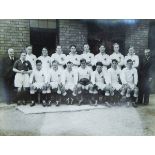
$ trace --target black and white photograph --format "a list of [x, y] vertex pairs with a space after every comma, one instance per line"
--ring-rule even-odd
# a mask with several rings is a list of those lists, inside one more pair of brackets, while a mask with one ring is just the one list
[[4, 136], [155, 136], [155, 38], [155, 19], [0, 19], [0, 135]]
[[98, 0], [93, 1], [81, 0], [43, 0], [26, 0], [2, 0], [0, 4], [0, 114], [0, 154], [5, 155], [29, 155], [33, 154], [38, 155], [124, 155], [154, 155], [155, 133], [155, 20], [154, 7], [155, 2], [152, 0], [148, 1]]

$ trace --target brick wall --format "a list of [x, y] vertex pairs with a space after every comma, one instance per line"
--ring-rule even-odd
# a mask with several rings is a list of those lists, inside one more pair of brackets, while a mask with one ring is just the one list
[[87, 37], [88, 33], [87, 30], [87, 26], [83, 23], [78, 20], [59, 20], [59, 43], [62, 47], [65, 54], [69, 53], [69, 47], [71, 44], [75, 44], [77, 47], [77, 51], [79, 51], [83, 50], [83, 44], [86, 43], [87, 43]]
[[[30, 43], [30, 35], [29, 24], [29, 20], [23, 20], [19, 19], [21, 20], [0, 20], [0, 55], [3, 55], [7, 53], [7, 49], [10, 47], [14, 48], [18, 54], [25, 45]], [[77, 45], [78, 50], [81, 51], [83, 47], [83, 44], [87, 42], [87, 38], [88, 34], [87, 27], [85, 24], [78, 20], [59, 20], [59, 42], [63, 49], [65, 53], [68, 53], [68, 49], [70, 44], [74, 44]], [[142, 53], [144, 49], [148, 47], [148, 39], [149, 25], [149, 21], [147, 20], [142, 20], [136, 25], [132, 26], [132, 25], [127, 27], [126, 29], [125, 40], [125, 45], [126, 51], [127, 53], [127, 48], [131, 45], [135, 46], [136, 51], [140, 54], [141, 53]]]
[[147, 49], [148, 47], [148, 41], [149, 25], [149, 20], [143, 20], [139, 21], [136, 25], [131, 25], [126, 28], [126, 36], [125, 43], [126, 53], [127, 51], [127, 50], [130, 45], [134, 46], [136, 51], [138, 54], [142, 54], [142, 53], [146, 47]]
[[22, 48], [26, 45], [30, 43], [30, 37], [29, 24], [29, 20], [23, 20], [19, 19], [21, 20], [0, 20], [0, 50], [0, 54], [1, 56], [6, 54], [7, 53], [7, 49], [11, 47], [14, 48], [15, 52], [18, 53], [20, 52]]

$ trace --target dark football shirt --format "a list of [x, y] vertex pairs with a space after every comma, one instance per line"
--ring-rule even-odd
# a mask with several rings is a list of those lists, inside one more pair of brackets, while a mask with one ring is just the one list
[[20, 71], [23, 70], [25, 71], [32, 70], [32, 67], [30, 62], [26, 60], [23, 62], [19, 59], [20, 60], [18, 60], [14, 63], [14, 67], [12, 68], [15, 68]]

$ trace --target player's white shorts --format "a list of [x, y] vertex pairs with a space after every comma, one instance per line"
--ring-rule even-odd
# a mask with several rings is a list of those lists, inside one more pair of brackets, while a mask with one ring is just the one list
[[115, 83], [111, 84], [111, 85], [113, 89], [118, 91], [119, 90], [122, 88], [122, 85], [118, 83]]
[[69, 90], [73, 91], [75, 88], [75, 84], [71, 83], [66, 83], [64, 86], [65, 90]]
[[105, 89], [107, 85], [103, 83], [96, 83], [96, 84], [98, 88], [98, 91], [100, 89], [101, 90], [105, 90]]
[[45, 83], [43, 82], [36, 82], [34, 83], [33, 83], [31, 88], [30, 89], [30, 93], [33, 94], [36, 92], [37, 92], [38, 89], [41, 89], [43, 93], [46, 93], [46, 89], [44, 89], [45, 87]]
[[14, 81], [14, 86], [19, 88], [23, 87], [27, 88], [25, 87], [30, 87], [29, 78], [30, 78], [28, 74], [26, 74], [16, 73]]
[[59, 82], [50, 82], [50, 87], [53, 89], [57, 89], [59, 84], [57, 83]]
[[134, 88], [134, 84], [128, 83], [130, 89], [133, 90], [134, 90], [135, 86]]
[[32, 86], [35, 88], [33, 89], [43, 89], [45, 87], [45, 83], [43, 82], [35, 82], [35, 84], [34, 82]]
[[85, 86], [79, 83], [78, 83], [77, 87], [80, 88], [82, 88], [84, 90], [88, 90], [92, 87], [94, 86], [91, 84], [91, 83]]

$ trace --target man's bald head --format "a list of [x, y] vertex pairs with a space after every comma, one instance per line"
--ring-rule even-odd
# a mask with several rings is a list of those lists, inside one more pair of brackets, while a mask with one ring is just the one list
[[144, 52], [145, 56], [150, 56], [150, 49], [145, 49]]
[[9, 48], [8, 50], [8, 54], [10, 57], [14, 57], [14, 49], [13, 48]]

